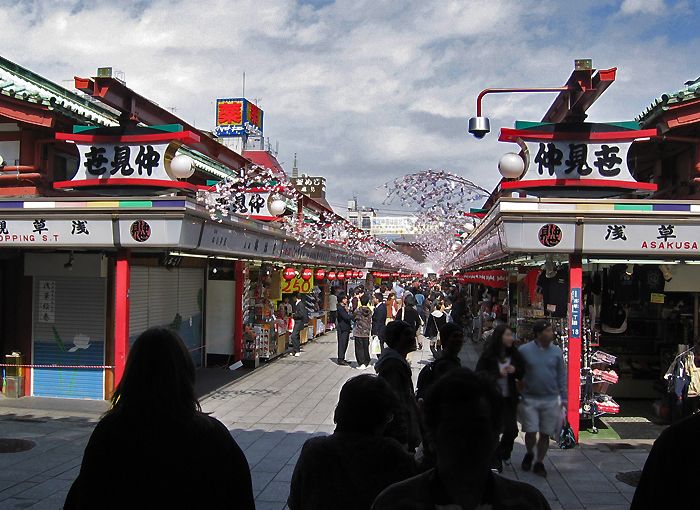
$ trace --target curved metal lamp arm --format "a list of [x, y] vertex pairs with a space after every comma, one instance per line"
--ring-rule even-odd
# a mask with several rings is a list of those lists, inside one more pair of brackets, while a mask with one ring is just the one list
[[559, 92], [574, 90], [574, 87], [565, 86], [561, 87], [519, 88], [488, 88], [481, 91], [477, 97], [476, 106], [476, 117], [482, 117], [482, 100], [485, 95], [495, 93], [520, 93]]

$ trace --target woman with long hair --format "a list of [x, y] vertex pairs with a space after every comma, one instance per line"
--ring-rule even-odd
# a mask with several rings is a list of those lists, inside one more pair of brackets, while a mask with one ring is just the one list
[[86, 447], [79, 475], [70, 489], [64, 509], [120, 508], [215, 508], [234, 507], [248, 510], [255, 508], [249, 467], [243, 452], [222, 423], [202, 412], [194, 391], [195, 367], [184, 343], [175, 332], [163, 328], [152, 328], [142, 333], [131, 347], [122, 378], [113, 395], [111, 408], [97, 424]]
[[506, 324], [501, 324], [495, 328], [476, 365], [476, 371], [483, 373], [489, 378], [494, 381], [504, 398], [503, 407], [503, 427], [502, 434], [494, 463], [499, 472], [503, 470], [503, 462], [509, 464], [514, 442], [518, 434], [517, 417], [518, 393], [516, 381], [522, 380], [525, 372], [525, 362], [514, 344], [514, 333]]
[[398, 309], [397, 304], [396, 292], [391, 291], [388, 295], [386, 302], [387, 312], [387, 316], [386, 323], [390, 322], [394, 320]]

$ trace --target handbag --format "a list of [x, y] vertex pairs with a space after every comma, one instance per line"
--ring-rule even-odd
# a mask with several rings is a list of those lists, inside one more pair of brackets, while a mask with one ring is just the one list
[[375, 355], [380, 355], [382, 351], [382, 343], [379, 338], [378, 336], [373, 336], [370, 343], [370, 354]]

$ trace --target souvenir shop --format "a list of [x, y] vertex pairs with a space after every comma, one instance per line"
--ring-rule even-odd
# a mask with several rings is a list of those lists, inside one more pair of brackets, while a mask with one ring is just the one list
[[[578, 200], [546, 198], [501, 198], [470, 237], [462, 253], [463, 266], [476, 278], [489, 274], [507, 274], [507, 289], [475, 293], [474, 300], [483, 304], [485, 295], [489, 296], [489, 306], [499, 305], [521, 341], [532, 339], [531, 327], [535, 320], [547, 317], [554, 326], [558, 342], [565, 349], [569, 371], [569, 395], [579, 406], [584, 419], [620, 411], [616, 398], [660, 399], [677, 378], [689, 374], [693, 343], [698, 337], [700, 298], [700, 268], [697, 257], [700, 240], [700, 202], [617, 199], [598, 199]], [[692, 406], [699, 389], [686, 383], [684, 398], [689, 398]], [[490, 289], [482, 279], [482, 290]]]

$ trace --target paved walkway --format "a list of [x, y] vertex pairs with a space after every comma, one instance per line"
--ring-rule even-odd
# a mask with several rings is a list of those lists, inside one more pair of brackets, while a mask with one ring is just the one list
[[[244, 450], [251, 468], [258, 509], [284, 509], [292, 472], [302, 444], [312, 436], [330, 433], [334, 429], [332, 417], [340, 388], [347, 379], [362, 372], [346, 367], [340, 367], [331, 361], [336, 356], [335, 334], [329, 334], [306, 346], [301, 358], [285, 357], [213, 393], [202, 402], [203, 408], [225, 423]], [[33, 439], [38, 445], [24, 453], [0, 454], [0, 508], [59, 509], [77, 472], [83, 449], [99, 414], [62, 412], [53, 409], [46, 411], [12, 409], [0, 406], [0, 437]], [[627, 509], [634, 489], [616, 480], [616, 474], [641, 469], [647, 455], [646, 447], [599, 443], [581, 445], [572, 451], [553, 450], [546, 461], [550, 477], [546, 480], [513, 468], [507, 468], [505, 475], [533, 484], [543, 491], [554, 509]], [[414, 377], [431, 357], [426, 345], [426, 352], [412, 354]], [[469, 345], [462, 354], [465, 364], [472, 367], [477, 353]], [[519, 460], [523, 455], [523, 446], [520, 438], [513, 458]], [[354, 359], [351, 347], [349, 359]]]

